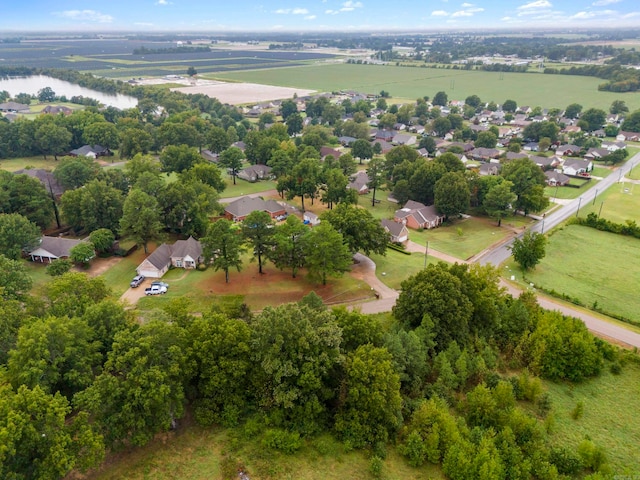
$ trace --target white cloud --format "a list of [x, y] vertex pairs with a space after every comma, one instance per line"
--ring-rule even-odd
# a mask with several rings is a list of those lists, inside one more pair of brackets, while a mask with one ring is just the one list
[[591, 4], [594, 6], [604, 6], [612, 4], [618, 3], [623, 0], [598, 0], [594, 2]]
[[286, 14], [301, 15], [305, 15], [310, 14], [308, 10], [304, 8], [294, 8], [292, 9], [279, 9], [274, 12], [274, 13], [279, 14]]
[[448, 16], [449, 14], [449, 13], [443, 10], [435, 10], [437, 11], [432, 11], [431, 16], [436, 16], [441, 17]]
[[484, 11], [484, 8], [477, 7], [475, 8], [471, 8], [454, 12], [451, 16], [452, 18], [463, 17], [470, 17], [477, 13]]
[[335, 15], [341, 12], [338, 12], [340, 11], [334, 10], [328, 9], [330, 10], [325, 10], [325, 14], [331, 15]]
[[552, 4], [547, 0], [538, 0], [522, 5], [518, 7], [518, 10], [533, 10], [551, 8]]
[[170, 5], [173, 3], [167, 0], [159, 0], [154, 4], [159, 5]]
[[93, 10], [68, 10], [66, 11], [58, 12], [54, 12], [54, 16], [55, 15], [77, 21], [84, 22], [110, 23], [115, 19], [110, 15], [106, 14]]
[[460, 6], [463, 8], [467, 8], [475, 6], [473, 5], [475, 4], [468, 3], [464, 3]]
[[359, 1], [348, 0], [342, 4], [342, 6], [339, 10], [329, 9], [325, 10], [324, 14], [330, 15], [334, 15], [345, 12], [349, 12], [353, 11], [358, 8], [363, 8], [363, 3]]
[[631, 12], [622, 16], [622, 18], [626, 19], [629, 18], [634, 18], [638, 16], [640, 16], [640, 12]]
[[589, 12], [585, 11], [581, 11], [571, 16], [570, 19], [574, 20], [577, 19], [588, 19], [593, 18], [598, 15], [598, 13], [593, 11]]
[[316, 15], [309, 15], [304, 17], [305, 20], [312, 20], [316, 19]]

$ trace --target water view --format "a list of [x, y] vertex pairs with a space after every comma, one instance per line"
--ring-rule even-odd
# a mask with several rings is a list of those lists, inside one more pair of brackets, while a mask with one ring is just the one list
[[81, 96], [95, 99], [107, 106], [112, 106], [121, 109], [134, 108], [137, 104], [137, 99], [133, 97], [121, 94], [108, 94], [100, 92], [61, 80], [41, 75], [36, 76], [3, 78], [0, 78], [0, 91], [5, 90], [9, 92], [12, 97], [20, 93], [26, 93], [32, 95], [37, 95], [42, 88], [49, 87], [55, 92], [56, 96], [65, 96], [68, 98], [75, 96]]

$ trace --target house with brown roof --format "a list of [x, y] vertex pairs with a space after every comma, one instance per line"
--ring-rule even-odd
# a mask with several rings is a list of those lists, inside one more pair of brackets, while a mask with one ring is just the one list
[[284, 215], [286, 211], [285, 207], [279, 203], [273, 200], [266, 200], [266, 201], [259, 197], [252, 197], [244, 196], [230, 203], [226, 206], [224, 215], [227, 219], [238, 222], [244, 220], [248, 215], [254, 211], [266, 211], [273, 219], [277, 216]]
[[320, 157], [323, 161], [327, 156], [332, 156], [333, 158], [337, 160], [343, 153], [338, 150], [329, 147], [324, 146], [320, 148]]
[[14, 172], [15, 175], [23, 174], [39, 180], [43, 185], [48, 193], [53, 195], [56, 197], [60, 197], [64, 193], [64, 189], [56, 179], [52, 172], [42, 169], [22, 169]]
[[178, 240], [172, 245], [162, 244], [143, 261], [136, 269], [137, 273], [146, 277], [155, 278], [161, 278], [171, 266], [178, 268], [191, 269], [195, 269], [199, 263], [203, 263], [202, 248], [201, 243], [190, 236], [187, 240]]
[[56, 115], [61, 113], [65, 115], [68, 115], [74, 112], [71, 108], [64, 106], [51, 105], [47, 105], [42, 111], [41, 113], [46, 114]]
[[30, 109], [29, 105], [19, 103], [10, 101], [8, 102], [0, 103], [0, 111], [5, 112], [9, 112], [14, 113], [18, 112], [25, 113], [29, 113]]
[[83, 242], [83, 240], [70, 239], [61, 237], [55, 237], [43, 236], [41, 239], [40, 244], [28, 254], [33, 262], [50, 263], [54, 260], [66, 258], [70, 257], [70, 250], [77, 245]]
[[389, 234], [389, 238], [390, 242], [395, 243], [403, 243], [407, 241], [409, 237], [409, 233], [407, 228], [405, 224], [391, 220], [387, 219], [382, 219], [381, 222], [383, 229]]
[[426, 206], [422, 203], [411, 200], [409, 200], [402, 209], [396, 211], [394, 215], [394, 221], [403, 224], [410, 228], [417, 229], [423, 228], [430, 229], [438, 226], [444, 221], [445, 216], [438, 213], [434, 205]]

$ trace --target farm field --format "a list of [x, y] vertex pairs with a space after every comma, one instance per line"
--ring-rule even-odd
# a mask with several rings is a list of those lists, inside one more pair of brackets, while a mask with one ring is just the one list
[[[546, 256], [534, 270], [526, 274], [524, 281], [548, 290], [554, 290], [580, 302], [586, 306], [591, 307], [596, 303], [603, 312], [621, 315], [640, 325], [640, 300], [637, 294], [637, 286], [640, 281], [640, 264], [628, 260], [640, 257], [640, 240], [576, 225], [570, 225], [553, 232], [546, 249]], [[523, 280], [522, 273], [518, 265], [511, 261], [506, 265], [519, 281]]]
[[294, 96], [306, 96], [312, 94], [313, 90], [300, 89], [287, 87], [281, 87], [250, 83], [214, 83], [216, 84], [174, 88], [170, 90], [187, 94], [203, 94], [213, 98], [216, 98], [223, 103], [238, 105], [248, 103], [257, 103], [269, 100], [282, 99], [290, 98]]
[[640, 96], [632, 95], [597, 91], [597, 85], [603, 82], [598, 78], [556, 75], [507, 73], [425, 68], [415, 68], [388, 66], [343, 64], [328, 64], [254, 71], [235, 72], [205, 76], [222, 80], [240, 81], [327, 91], [350, 89], [368, 93], [377, 93], [384, 89], [392, 95], [392, 101], [413, 100], [426, 95], [433, 97], [437, 91], [445, 91], [450, 99], [462, 99], [474, 94], [487, 101], [493, 100], [500, 103], [507, 99], [513, 99], [520, 105], [564, 108], [571, 103], [579, 103], [586, 108], [593, 107], [607, 110], [613, 101], [623, 99], [631, 111], [640, 108]]

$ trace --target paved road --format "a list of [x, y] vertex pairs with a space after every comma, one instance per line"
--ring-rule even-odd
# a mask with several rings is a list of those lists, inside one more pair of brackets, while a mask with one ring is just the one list
[[[640, 334], [614, 323], [608, 322], [588, 313], [557, 302], [546, 296], [538, 295], [538, 303], [545, 309], [559, 311], [565, 315], [581, 319], [589, 330], [600, 336], [615, 342], [634, 347], [640, 348]], [[601, 193], [618, 181], [622, 181], [622, 177], [640, 162], [640, 153], [638, 153], [617, 170], [574, 200], [567, 202], [556, 211], [546, 216], [531, 227], [530, 231], [541, 233], [550, 230], [576, 213], [580, 207], [592, 202], [598, 193]], [[498, 265], [508, 259], [511, 253], [508, 247], [514, 242], [512, 238], [474, 258], [477, 263]], [[365, 313], [379, 313], [391, 310], [397, 297], [389, 295], [378, 300], [355, 306]], [[363, 279], [368, 282], [373, 281], [380, 282], [375, 275], [375, 263], [373, 267], [368, 269], [367, 274]], [[501, 282], [502, 286], [506, 288], [512, 295], [518, 296], [522, 290], [505, 282]], [[445, 259], [443, 253], [430, 250], [430, 255], [450, 261], [451, 257]], [[410, 243], [410, 251], [423, 251], [423, 247]], [[463, 262], [457, 258], [452, 261]]]
[[[543, 233], [550, 230], [577, 213], [578, 209], [594, 201], [598, 193], [602, 193], [614, 184], [622, 180], [623, 176], [636, 166], [640, 161], [640, 153], [638, 153], [623, 165], [607, 177], [596, 184], [577, 198], [568, 202], [555, 211], [547, 215], [540, 221], [529, 228], [530, 232]], [[512, 238], [495, 248], [487, 251], [484, 255], [477, 259], [477, 262], [483, 265], [490, 264], [497, 266], [509, 258], [511, 252], [509, 248], [515, 240]], [[516, 238], [521, 238], [523, 234], [521, 234]]]

